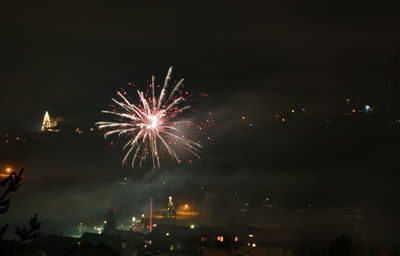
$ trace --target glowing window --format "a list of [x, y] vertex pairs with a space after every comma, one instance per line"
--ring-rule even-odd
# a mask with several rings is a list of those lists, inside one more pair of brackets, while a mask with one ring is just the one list
[[224, 237], [222, 236], [217, 236], [217, 241], [222, 242], [224, 241]]

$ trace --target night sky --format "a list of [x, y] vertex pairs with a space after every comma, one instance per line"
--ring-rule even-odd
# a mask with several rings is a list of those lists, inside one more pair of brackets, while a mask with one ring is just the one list
[[[0, 143], [0, 164], [26, 168], [27, 177], [13, 199], [8, 218], [13, 221], [22, 221], [37, 212], [42, 220], [44, 230], [53, 233], [67, 231], [82, 219], [102, 217], [110, 207], [136, 213], [145, 211], [150, 195], [160, 208], [171, 193], [179, 203], [190, 201], [211, 214], [206, 223], [224, 223], [238, 218], [236, 212], [240, 204], [247, 203], [254, 209], [267, 197], [278, 210], [258, 218], [263, 226], [295, 230], [313, 230], [308, 235], [332, 229], [333, 233], [348, 232], [347, 224], [336, 225], [338, 216], [360, 214], [366, 219], [361, 234], [369, 239], [394, 239], [393, 232], [400, 224], [400, 210], [397, 192], [399, 173], [400, 127], [395, 120], [400, 119], [400, 105], [397, 101], [400, 64], [400, 19], [394, 6], [378, 2], [343, 3], [339, 1], [283, 1], [259, 4], [247, 1], [194, 2], [178, 3], [163, 1], [133, 1], [73, 3], [69, 1], [7, 2], [0, 10], [2, 24], [0, 72], [0, 131], [27, 137], [26, 144]], [[144, 86], [153, 74], [160, 83], [170, 65], [174, 65], [174, 79], [185, 78], [185, 87], [195, 94], [208, 93], [211, 97], [198, 102], [192, 118], [203, 119], [211, 112], [216, 125], [208, 131], [214, 142], [204, 142], [201, 160], [179, 165], [167, 161], [165, 167], [155, 171], [121, 166], [121, 147], [110, 148], [99, 132], [80, 136], [72, 132], [50, 137], [28, 133], [40, 128], [45, 110], [66, 129], [94, 127], [94, 123], [102, 119], [100, 112], [119, 88], [126, 88], [129, 82]], [[297, 209], [313, 211], [313, 217], [308, 226], [289, 214]], [[358, 109], [367, 104], [373, 107], [373, 112], [344, 115], [354, 107]], [[115, 182], [124, 177], [129, 177], [130, 185], [122, 187]], [[277, 113], [284, 116], [285, 122], [270, 120]]]

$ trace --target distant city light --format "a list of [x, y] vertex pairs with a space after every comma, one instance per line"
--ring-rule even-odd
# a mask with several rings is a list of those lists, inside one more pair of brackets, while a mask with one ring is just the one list
[[136, 221], [136, 217], [132, 217], [132, 222], [135, 222]]
[[193, 225], [192, 223], [190, 226], [191, 229], [194, 229], [195, 227], [194, 223]]
[[371, 109], [370, 105], [365, 105], [364, 107], [364, 111], [367, 112], [369, 112]]

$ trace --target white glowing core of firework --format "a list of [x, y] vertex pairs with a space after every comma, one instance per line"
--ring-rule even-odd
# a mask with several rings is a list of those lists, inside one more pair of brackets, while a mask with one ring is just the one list
[[148, 128], [153, 129], [157, 129], [159, 127], [160, 123], [160, 121], [158, 117], [156, 116], [151, 116], [150, 115], [149, 120]]

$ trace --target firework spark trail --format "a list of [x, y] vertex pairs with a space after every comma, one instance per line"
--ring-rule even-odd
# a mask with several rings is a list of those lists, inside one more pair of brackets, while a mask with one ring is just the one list
[[132, 168], [138, 160], [140, 167], [147, 158], [147, 155], [150, 155], [154, 167], [160, 167], [160, 157], [159, 152], [161, 147], [165, 148], [169, 155], [174, 159], [179, 162], [181, 161], [179, 155], [171, 144], [179, 144], [186, 150], [199, 158], [198, 152], [201, 147], [200, 144], [186, 138], [182, 134], [181, 127], [194, 127], [191, 121], [174, 121], [175, 117], [192, 107], [184, 104], [187, 100], [182, 91], [184, 79], [181, 79], [174, 87], [172, 91], [168, 95], [168, 90], [172, 74], [172, 67], [170, 67], [159, 95], [157, 95], [155, 84], [155, 77], [153, 76], [149, 85], [150, 89], [146, 93], [137, 89], [139, 104], [134, 104], [125, 97], [126, 92], [117, 92], [118, 99], [112, 98], [115, 109], [109, 110], [103, 110], [102, 113], [110, 115], [114, 117], [114, 121], [105, 121], [96, 123], [99, 129], [107, 130], [104, 135], [105, 139], [115, 135], [121, 136], [123, 135], [128, 136], [128, 140], [122, 150], [127, 150], [122, 162], [125, 164], [132, 158]]

